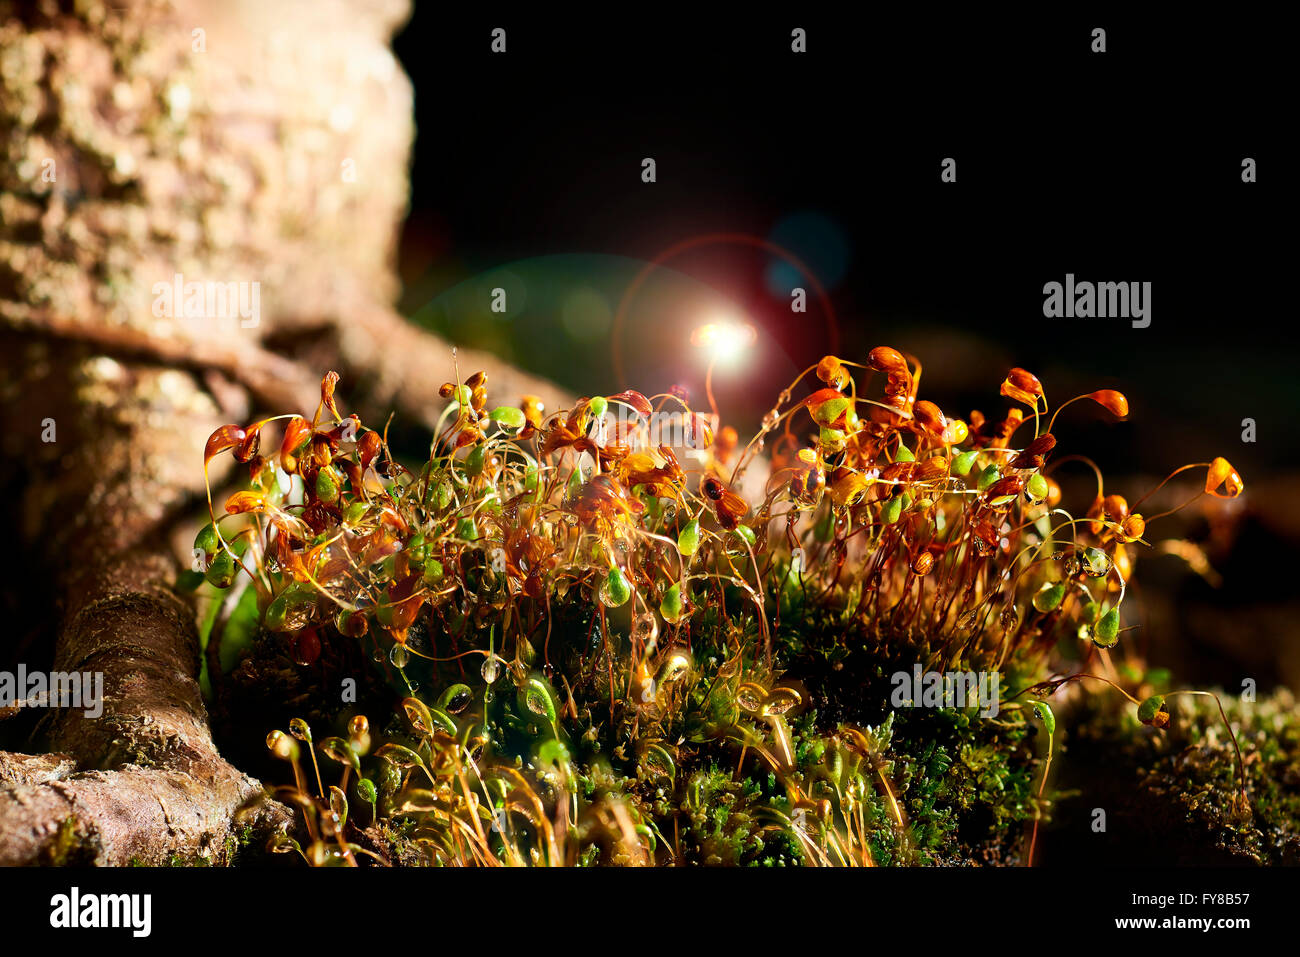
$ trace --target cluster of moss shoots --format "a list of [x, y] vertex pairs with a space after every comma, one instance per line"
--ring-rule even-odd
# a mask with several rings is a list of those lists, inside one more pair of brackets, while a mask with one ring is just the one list
[[[224, 453], [248, 467], [248, 479], [194, 542], [207, 581], [221, 589], [248, 575], [265, 630], [283, 634], [300, 662], [311, 663], [324, 642], [358, 642], [404, 694], [403, 715], [374, 750], [366, 717], [346, 714], [339, 735], [315, 743], [305, 720], [270, 734], [267, 747], [292, 765], [295, 783], [275, 792], [302, 811], [299, 836], [278, 835], [271, 849], [299, 853], [312, 864], [353, 864], [375, 856], [374, 833], [399, 836], [409, 856], [433, 864], [737, 863], [865, 865], [932, 860], [898, 792], [901, 771], [886, 754], [894, 716], [878, 726], [817, 720], [791, 660], [811, 643], [830, 661], [839, 643], [862, 642], [935, 671], [976, 670], [1028, 676], [990, 722], [968, 708], [963, 720], [1033, 733], [1035, 717], [1047, 733], [1046, 758], [1029, 755], [1017, 773], [1037, 778], [1008, 820], [1024, 822], [1021, 860], [1031, 863], [1056, 721], [1046, 699], [1067, 682], [1105, 681], [1131, 700], [1144, 724], [1163, 729], [1176, 693], [1140, 700], [1119, 683], [1107, 653], [1119, 643], [1132, 556], [1153, 519], [1102, 487], [1101, 471], [1081, 456], [1054, 457], [1056, 416], [1073, 401], [1088, 400], [1123, 418], [1129, 403], [1119, 391], [1099, 390], [1051, 409], [1037, 377], [1016, 367], [1000, 386], [1012, 406], [1002, 419], [955, 419], [918, 395], [918, 360], [882, 345], [861, 364], [828, 356], [790, 383], [747, 446], [716, 415], [693, 412], [683, 391], [582, 398], [572, 408], [549, 413], [536, 397], [492, 408], [482, 373], [443, 386], [448, 402], [426, 463], [412, 469], [393, 458], [384, 435], [336, 407], [334, 372], [324, 378], [317, 412], [218, 428], [206, 445], [205, 464]], [[1080, 518], [1065, 510], [1055, 468], [1082, 461], [1096, 473], [1096, 495]], [[1204, 469], [1204, 495], [1235, 497], [1243, 485], [1231, 464], [1221, 458], [1175, 470]], [[1047, 670], [1064, 634], [1108, 675]], [[684, 422], [689, 453], [650, 443], [650, 421], [665, 412]], [[745, 471], [769, 468], [762, 497], [740, 495]], [[317, 752], [341, 766], [339, 783], [324, 787]], [[926, 758], [941, 777], [952, 757]], [[1249, 813], [1238, 751], [1241, 813]], [[280, 443], [265, 455], [267, 432]]]

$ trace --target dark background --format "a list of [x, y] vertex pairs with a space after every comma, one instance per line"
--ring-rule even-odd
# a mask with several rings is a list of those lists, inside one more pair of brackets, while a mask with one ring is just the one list
[[[542, 302], [506, 319], [435, 305], [454, 283], [508, 264], [554, 254], [612, 254], [643, 262], [679, 240], [709, 232], [740, 232], [767, 238], [787, 216], [811, 212], [833, 224], [843, 241], [832, 251], [795, 225], [782, 231], [783, 244], [818, 271], [827, 259], [841, 277], [824, 276], [838, 318], [841, 356], [860, 359], [871, 346], [889, 343], [916, 353], [932, 372], [925, 392], [953, 414], [965, 416], [972, 402], [991, 412], [1005, 365], [1037, 371], [1055, 400], [1105, 385], [1123, 389], [1133, 402], [1134, 423], [1104, 432], [1120, 463], [1150, 471], [1223, 452], [1241, 467], [1295, 462], [1297, 432], [1288, 355], [1273, 330], [1281, 276], [1278, 185], [1285, 175], [1269, 150], [1283, 118], [1264, 91], [1273, 65], [1254, 30], [1215, 23], [1153, 24], [1110, 18], [888, 18], [749, 15], [728, 20], [697, 16], [534, 20], [508, 16], [455, 19], [426, 3], [395, 44], [416, 88], [417, 124], [411, 216], [401, 252], [407, 311], [460, 341], [488, 345], [582, 393], [614, 387], [607, 340], [576, 344]], [[707, 282], [744, 307], [782, 358], [718, 383], [724, 411], [752, 425], [787, 377], [829, 350], [825, 316], [812, 295], [807, 316], [795, 316], [763, 283], [771, 256], [735, 245], [698, 249], [672, 260], [672, 267]], [[1044, 320], [1042, 285], [1071, 271], [1081, 280], [1151, 280], [1154, 324], [1140, 331], [1121, 320]], [[665, 364], [632, 311], [624, 331], [628, 384], [656, 391], [679, 379], [698, 388], [699, 363]], [[1261, 423], [1258, 447], [1240, 447], [1240, 420], [1249, 415]], [[1108, 53], [1089, 53], [1091, 26], [1108, 26]], [[792, 25], [809, 30], [809, 53], [788, 52]], [[939, 162], [946, 155], [958, 159], [958, 183], [940, 183]], [[507, 28], [508, 53], [489, 52], [491, 27]], [[1240, 182], [1243, 156], [1259, 161], [1260, 183]], [[643, 156], [656, 157], [658, 183], [639, 181]], [[678, 335], [663, 343], [665, 353], [687, 349]]]
[[[1180, 678], [1235, 686], [1238, 675], [1300, 683], [1300, 638], [1286, 555], [1300, 542], [1300, 509], [1296, 505], [1297, 401], [1284, 281], [1282, 184], [1288, 174], [1278, 140], [1290, 112], [1279, 103], [1282, 25], [1250, 17], [1142, 21], [1102, 9], [1079, 15], [922, 13], [912, 17], [794, 11], [722, 15], [657, 7], [596, 14], [465, 14], [422, 3], [394, 45], [415, 86], [417, 128], [410, 213], [400, 251], [404, 312], [462, 344], [484, 346], [581, 394], [686, 385], [701, 405], [704, 363], [687, 342], [689, 330], [709, 317], [658, 280], [683, 279], [741, 309], [761, 334], [752, 355], [714, 382], [724, 418], [749, 434], [782, 385], [829, 350], [859, 361], [873, 345], [889, 344], [916, 354], [926, 366], [921, 392], [954, 416], [1005, 411], [997, 386], [1013, 364], [1039, 374], [1053, 403], [1105, 386], [1126, 392], [1133, 414], [1121, 424], [1088, 402], [1070, 407], [1055, 428], [1063, 450], [1090, 454], [1131, 502], [1176, 466], [1225, 454], [1246, 478], [1248, 494], [1228, 509], [1195, 507], [1153, 528], [1158, 537], [1187, 535], [1205, 543], [1226, 584], [1215, 591], [1173, 559], [1144, 560], [1153, 658], [1178, 665]], [[788, 292], [769, 287], [775, 257], [739, 243], [703, 245], [672, 259], [632, 302], [617, 343], [625, 379], [618, 379], [610, 325], [576, 337], [560, 315], [572, 289], [593, 283], [612, 310], [639, 267], [676, 242], [713, 232], [773, 238], [807, 263], [827, 287], [834, 323], [810, 289], [807, 315], [791, 314]], [[1135, 330], [1126, 319], [1044, 319], [1042, 286], [1070, 272], [1079, 280], [1152, 282], [1152, 326]], [[487, 290], [502, 283], [516, 299], [505, 317], [487, 311]], [[790, 29], [808, 30], [808, 53], [790, 53]], [[1241, 183], [1241, 159], [1257, 159], [1259, 183]], [[957, 158], [957, 183], [940, 182], [940, 160]], [[490, 52], [491, 29], [507, 29], [507, 54]], [[1107, 29], [1107, 53], [1090, 52], [1092, 27]], [[657, 183], [641, 183], [641, 158], [657, 159]], [[1258, 442], [1242, 443], [1244, 417], [1258, 421]]]

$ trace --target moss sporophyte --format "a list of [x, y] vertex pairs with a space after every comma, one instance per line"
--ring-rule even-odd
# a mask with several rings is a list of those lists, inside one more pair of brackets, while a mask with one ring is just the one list
[[[482, 372], [442, 386], [448, 402], [425, 462], [399, 462], [383, 435], [336, 408], [334, 372], [324, 376], [317, 410], [217, 429], [207, 444], [204, 464], [227, 452], [247, 468], [247, 480], [195, 539], [195, 555], [213, 587], [251, 589], [264, 632], [283, 635], [303, 664], [331, 643], [359, 644], [404, 694], [399, 720], [381, 722], [377, 749], [364, 716], [342, 716], [347, 732], [315, 743], [305, 721], [268, 737], [268, 747], [293, 767], [294, 783], [277, 792], [302, 812], [301, 830], [272, 842], [317, 864], [386, 860], [449, 864], [732, 863], [838, 865], [951, 862], [971, 857], [1029, 863], [1041, 816], [1056, 720], [1047, 701], [1063, 685], [1118, 688], [1147, 726], [1165, 728], [1173, 695], [1141, 701], [1114, 666], [1132, 619], [1125, 601], [1134, 557], [1154, 520], [1105, 487], [1099, 469], [1079, 454], [1054, 458], [1058, 415], [1084, 399], [1121, 418], [1129, 412], [1124, 395], [1103, 389], [1051, 408], [1036, 376], [1012, 368], [999, 390], [1012, 406], [999, 418], [954, 418], [918, 395], [920, 362], [882, 345], [861, 364], [828, 356], [790, 383], [743, 448], [734, 429], [692, 412], [681, 393], [595, 396], [553, 413], [536, 396], [493, 408]], [[994, 707], [894, 708], [890, 674], [914, 670], [994, 675]], [[689, 423], [694, 453], [681, 461], [672, 446], [649, 441], [651, 421], [668, 412]], [[1204, 470], [1203, 495], [1235, 497], [1243, 482], [1224, 458], [1174, 471]], [[1078, 517], [1067, 509], [1059, 468], [1096, 482]]]

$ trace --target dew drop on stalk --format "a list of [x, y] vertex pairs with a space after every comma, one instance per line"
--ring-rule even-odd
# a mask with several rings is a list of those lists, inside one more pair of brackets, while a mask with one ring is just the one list
[[388, 657], [390, 662], [395, 668], [402, 669], [406, 668], [410, 661], [410, 654], [405, 645], [401, 643], [397, 643], [390, 649]]
[[498, 679], [503, 661], [500, 657], [494, 654], [489, 654], [481, 666], [480, 672], [483, 679], [490, 684], [495, 682]]
[[653, 614], [647, 612], [638, 616], [633, 624], [632, 633], [633, 638], [647, 645], [654, 641], [657, 636], [657, 620]]
[[1000, 624], [1005, 630], [1010, 631], [1016, 624], [1018, 620], [1018, 614], [1014, 605], [1009, 605], [1004, 608], [1000, 614]]

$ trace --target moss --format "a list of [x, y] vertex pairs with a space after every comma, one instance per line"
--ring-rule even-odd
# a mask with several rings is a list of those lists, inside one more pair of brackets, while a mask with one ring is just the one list
[[[1025, 852], [1028, 825], [1044, 816], [1041, 722], [1051, 715], [1008, 694], [985, 698], [993, 673], [1007, 692], [1079, 670], [1095, 646], [1114, 647], [1134, 527], [1123, 496], [1097, 500], [1085, 524], [1058, 538], [1059, 505], [1041, 471], [1057, 440], [1045, 432], [1001, 460], [1024, 415], [951, 424], [928, 399], [906, 420], [892, 413], [848, 418], [847, 367], [828, 356], [817, 365], [819, 405], [791, 405], [794, 427], [824, 426], [810, 447], [792, 431], [773, 450], [766, 497], [746, 501], [729, 483], [755, 445], [736, 461], [737, 435], [702, 454], [699, 483], [690, 481], [671, 452], [607, 448], [591, 416], [615, 400], [648, 417], [654, 405], [638, 392], [581, 401], [567, 414], [544, 419], [535, 402], [489, 412], [483, 374], [443, 384], [442, 396], [460, 395], [457, 414], [418, 471], [385, 465], [383, 509], [361, 480], [385, 450], [374, 430], [335, 452], [334, 426], [303, 421], [290, 443], [319, 450], [289, 458], [306, 491], [300, 527], [282, 517], [277, 559], [262, 569], [275, 592], [263, 624], [284, 634], [260, 640], [228, 684], [262, 697], [270, 675], [284, 704], [340, 730], [337, 692], [327, 676], [371, 658], [388, 682], [388, 695], [374, 695], [379, 758], [369, 757], [370, 723], [321, 749], [375, 781], [381, 819], [412, 828], [380, 839], [431, 863], [785, 865], [1017, 863]], [[978, 673], [983, 709], [896, 700], [896, 675]], [[878, 346], [869, 361], [896, 407], [912, 407], [913, 372], [897, 350]], [[285, 490], [264, 470], [225, 507], [238, 514], [251, 502], [278, 515]], [[1039, 380], [1016, 368], [1000, 391], [1039, 409]], [[320, 865], [348, 859], [343, 841], [316, 841], [306, 855]], [[289, 563], [308, 562], [329, 581], [303, 595]], [[331, 809], [313, 781], [299, 806], [326, 823]], [[231, 424], [215, 432], [209, 446], [227, 451], [250, 436]], [[569, 447], [599, 455], [598, 475], [573, 468]], [[948, 456], [968, 440], [980, 479]], [[1122, 416], [1128, 403], [1105, 389], [1090, 397]], [[496, 412], [522, 414], [526, 427], [496, 428]], [[780, 395], [769, 419], [778, 421], [802, 376]], [[301, 611], [300, 619], [269, 613], [282, 598]], [[337, 374], [322, 379], [322, 397], [331, 411]], [[325, 467], [349, 476], [345, 484], [319, 481]]]
[[1171, 725], [1162, 732], [1139, 724], [1131, 708], [1116, 708], [1089, 698], [1072, 724], [1071, 743], [1062, 768], [1064, 785], [1088, 779], [1087, 803], [1111, 809], [1111, 831], [1121, 839], [1104, 846], [1108, 858], [1133, 862], [1195, 864], [1300, 864], [1300, 716], [1294, 696], [1284, 688], [1253, 703], [1220, 694], [1226, 717], [1236, 730], [1244, 758], [1250, 813], [1244, 816], [1236, 811], [1237, 769], [1234, 751], [1214, 701], [1208, 697], [1170, 697]]
[[69, 815], [61, 820], [52, 839], [44, 848], [41, 863], [51, 866], [83, 866], [93, 864], [98, 854], [98, 844], [93, 835], [84, 833], [80, 822], [75, 815]]

